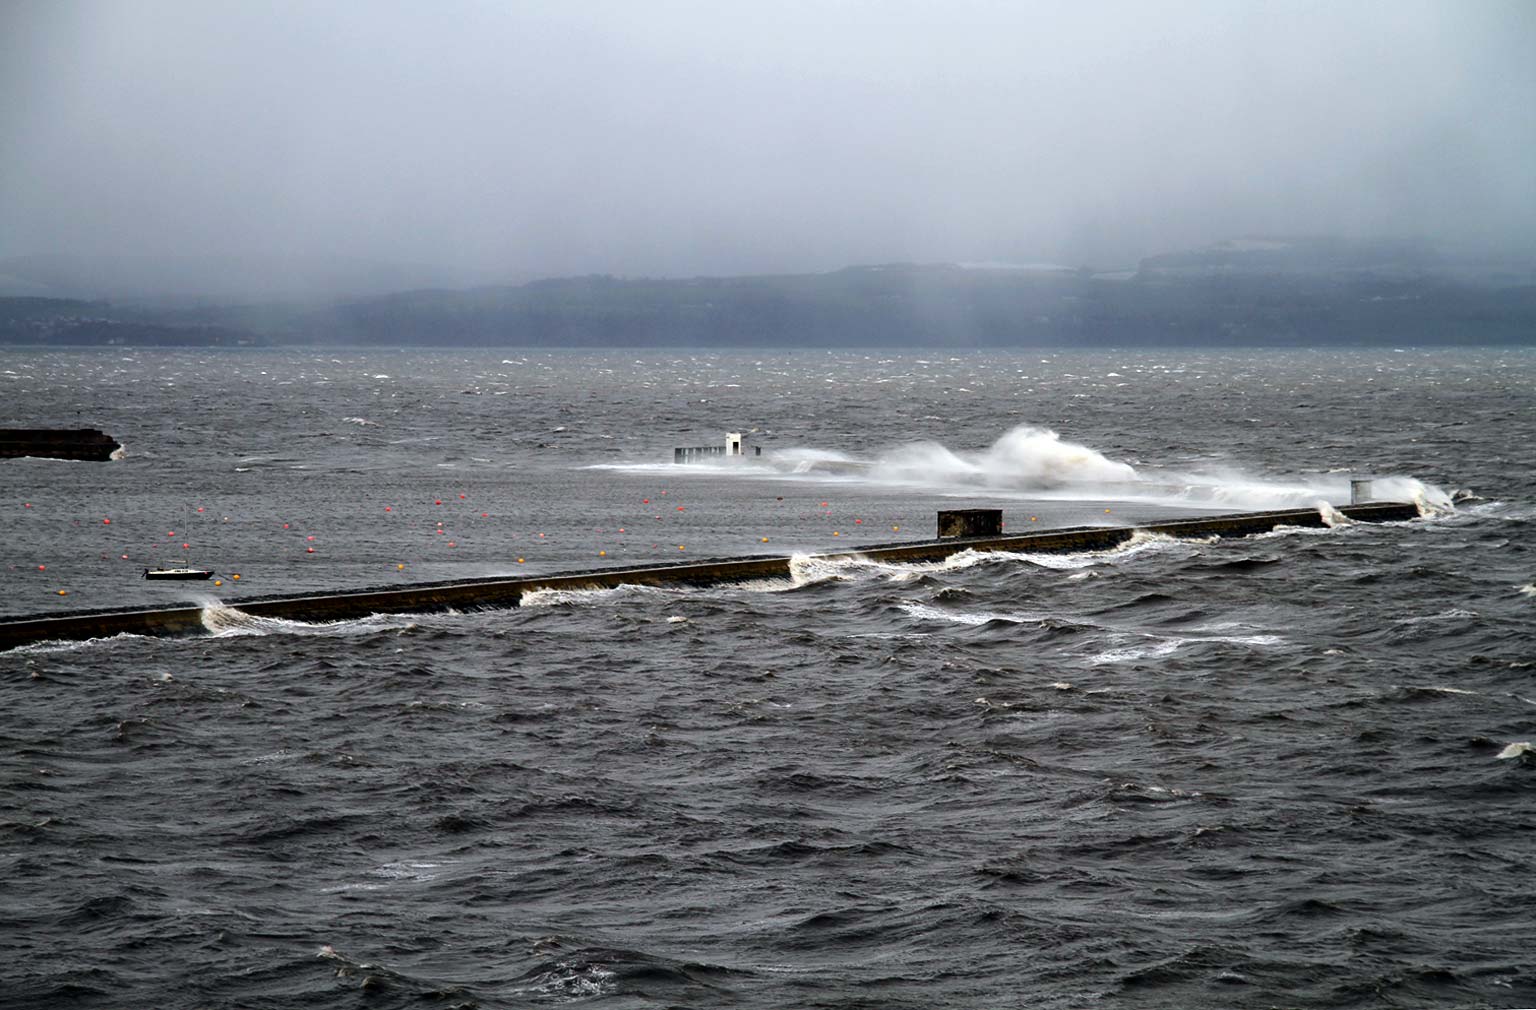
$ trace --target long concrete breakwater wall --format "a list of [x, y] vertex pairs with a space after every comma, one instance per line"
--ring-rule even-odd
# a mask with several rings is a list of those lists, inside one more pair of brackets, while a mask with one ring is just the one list
[[[496, 578], [415, 584], [318, 595], [257, 597], [232, 600], [226, 605], [253, 616], [308, 622], [350, 620], [377, 614], [433, 612], [517, 607], [526, 593], [542, 590], [608, 589], [624, 585], [702, 585], [791, 578], [792, 556], [752, 556], [558, 573], [516, 578]], [[814, 554], [814, 558], [834, 560], [860, 557], [889, 562], [934, 562], [966, 550], [1051, 553], [1071, 553], [1114, 549], [1143, 531], [1179, 538], [1237, 537], [1267, 532], [1283, 526], [1322, 527], [1338, 520], [1316, 508], [1221, 515], [1123, 527], [1078, 527], [1008, 535], [951, 538], [867, 546], [854, 550]], [[200, 633], [207, 630], [201, 605], [156, 609], [106, 609], [0, 619], [0, 650], [51, 640], [81, 640], [127, 634], [163, 636]], [[1339, 507], [1335, 513], [1357, 522], [1406, 521], [1420, 516], [1417, 505], [1402, 503], [1370, 503]]]

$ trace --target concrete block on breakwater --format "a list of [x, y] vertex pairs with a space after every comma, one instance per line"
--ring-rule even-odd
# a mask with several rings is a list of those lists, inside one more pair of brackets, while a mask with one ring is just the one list
[[[517, 607], [525, 594], [533, 591], [609, 589], [624, 585], [706, 585], [792, 577], [792, 557], [766, 555], [602, 569], [514, 578], [493, 578], [375, 588], [334, 594], [233, 599], [227, 605], [252, 616], [309, 622], [337, 621], [391, 613], [413, 613]], [[1324, 527], [1339, 515], [1358, 522], [1406, 521], [1420, 516], [1416, 505], [1404, 503], [1371, 503], [1340, 507], [1326, 515], [1316, 508], [1219, 515], [1134, 526], [1066, 528], [1019, 534], [947, 537], [943, 539], [866, 546], [859, 549], [812, 555], [822, 559], [866, 558], [894, 563], [940, 561], [963, 550], [1053, 553], [1111, 550], [1143, 531], [1179, 538], [1236, 537], [1271, 531], [1281, 526]], [[175, 635], [206, 631], [203, 607], [190, 605], [163, 609], [107, 609], [22, 617], [0, 621], [0, 650], [51, 640], [80, 640], [124, 634]]]

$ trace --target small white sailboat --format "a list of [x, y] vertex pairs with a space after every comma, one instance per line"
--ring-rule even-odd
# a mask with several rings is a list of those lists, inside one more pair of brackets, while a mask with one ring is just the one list
[[[184, 559], [181, 567], [173, 567], [153, 569], [145, 567], [142, 577], [147, 580], [205, 580], [212, 577], [214, 571], [192, 568], [188, 560]], [[186, 548], [188, 544], [181, 545]]]
[[147, 568], [143, 569], [143, 578], [151, 580], [206, 580], [214, 574], [211, 570], [204, 570], [187, 567], [180, 568], [152, 569]]

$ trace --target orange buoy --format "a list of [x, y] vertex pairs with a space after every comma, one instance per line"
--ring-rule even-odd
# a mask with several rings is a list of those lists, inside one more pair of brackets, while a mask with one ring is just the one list
[[68, 595], [67, 591], [63, 589], [57, 590], [57, 595], [63, 596]]
[[895, 525], [891, 527], [893, 531], [899, 531], [899, 526]]
[[517, 562], [517, 563], [521, 564], [524, 563], [525, 558], [521, 557], [516, 558]]
[[397, 570], [403, 570], [405, 566], [402, 564], [397, 564]]
[[685, 545], [678, 545], [678, 548], [680, 551], [685, 550]]
[[759, 541], [765, 543], [769, 542], [769, 538], [765, 537], [761, 537]]
[[241, 577], [241, 575], [237, 573], [231, 575], [231, 580], [239, 580]]
[[601, 556], [606, 556], [606, 550], [599, 550], [598, 554], [601, 558]]

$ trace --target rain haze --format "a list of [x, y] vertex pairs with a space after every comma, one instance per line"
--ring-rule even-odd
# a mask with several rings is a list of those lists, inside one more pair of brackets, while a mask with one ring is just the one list
[[1131, 267], [1143, 256], [1244, 235], [1408, 236], [1526, 256], [1536, 229], [1536, 6], [1525, 2], [1231, 3], [592, 2], [538, 4], [8, 2], [0, 16], [0, 256], [337, 258], [428, 265], [450, 285], [593, 273], [655, 277], [821, 271], [856, 263], [958, 261]]

